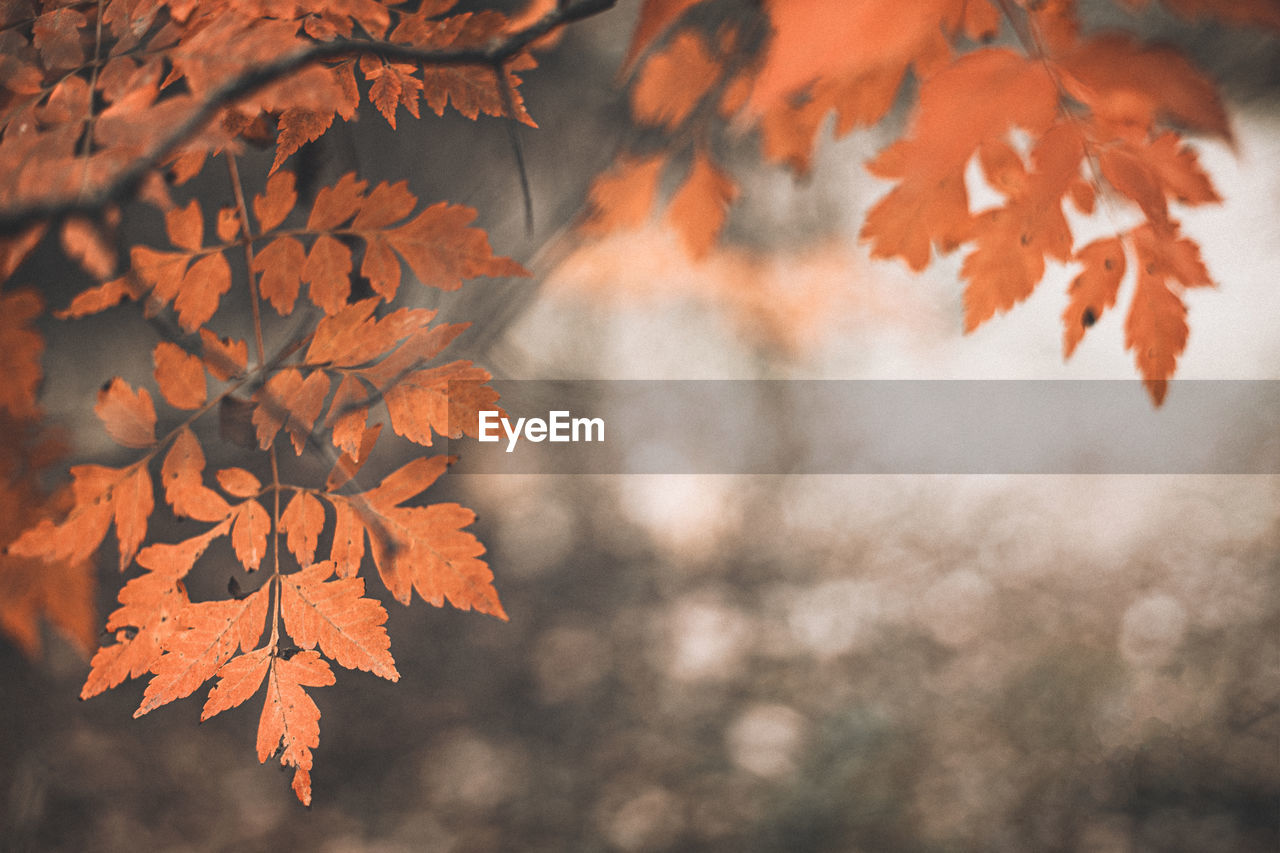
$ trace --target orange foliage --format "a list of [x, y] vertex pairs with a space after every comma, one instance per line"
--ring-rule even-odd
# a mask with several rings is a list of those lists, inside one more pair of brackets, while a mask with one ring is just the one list
[[[492, 42], [561, 11], [535, 3], [519, 21], [491, 12], [453, 14], [450, 0], [415, 5], [376, 2], [266, 4], [242, 0], [148, 4], [112, 0], [86, 9], [45, 2], [41, 13], [24, 19], [24, 3], [0, 8], [0, 212], [127, 190], [163, 210], [168, 246], [131, 245], [121, 273], [111, 237], [121, 213], [109, 206], [96, 217], [65, 217], [56, 232], [66, 253], [98, 280], [54, 316], [72, 320], [138, 301], [147, 317], [172, 316], [178, 331], [152, 347], [154, 391], [117, 375], [104, 382], [93, 410], [114, 442], [137, 453], [124, 466], [76, 465], [70, 486], [49, 502], [35, 480], [57, 453], [34, 444], [43, 341], [32, 325], [43, 305], [30, 291], [0, 290], [0, 417], [8, 439], [0, 449], [0, 627], [34, 654], [42, 615], [89, 651], [93, 644], [93, 560], [113, 528], [120, 571], [131, 573], [106, 624], [113, 638], [94, 653], [81, 695], [88, 698], [131, 678], [150, 677], [136, 716], [193, 693], [215, 678], [202, 717], [235, 707], [268, 685], [257, 741], [261, 761], [279, 751], [302, 802], [311, 802], [310, 775], [320, 713], [306, 689], [334, 683], [328, 662], [397, 680], [384, 611], [360, 579], [366, 538], [378, 573], [396, 598], [407, 604], [412, 595], [505, 618], [478, 540], [465, 530], [475, 515], [454, 503], [425, 505], [416, 499], [448, 466], [444, 457], [415, 460], [376, 486], [352, 485], [376, 450], [383, 423], [371, 423], [370, 407], [383, 401], [394, 432], [426, 446], [438, 435], [476, 434], [476, 410], [495, 405], [487, 371], [466, 361], [436, 361], [467, 324], [433, 324], [435, 311], [387, 306], [399, 295], [405, 271], [425, 287], [456, 291], [468, 278], [528, 275], [517, 262], [495, 255], [471, 208], [444, 202], [422, 205], [404, 182], [371, 186], [350, 173], [305, 201], [286, 160], [341, 119], [355, 119], [362, 97], [395, 128], [401, 109], [418, 118], [422, 101], [438, 115], [449, 105], [465, 116], [506, 116], [533, 126], [520, 94], [520, 74], [536, 65], [527, 50], [515, 49], [498, 65], [435, 64], [430, 51], [490, 48]], [[249, 591], [233, 575], [228, 598], [192, 602], [184, 582], [212, 543], [227, 536]], [[181, 185], [219, 154], [226, 158], [236, 205], [215, 209], [195, 198], [174, 204], [163, 172]], [[289, 484], [279, 478], [278, 442], [285, 435], [296, 453], [317, 452], [337, 460], [323, 485]], [[263, 454], [261, 461], [209, 472], [197, 421], [217, 409], [220, 439]], [[263, 332], [262, 302], [289, 316], [303, 298], [320, 310], [321, 320], [295, 340], [276, 341]], [[230, 338], [211, 328], [235, 282], [249, 280], [253, 329]], [[246, 196], [235, 157], [244, 142], [275, 142], [275, 156], [264, 184]], [[0, 240], [0, 285], [7, 281], [49, 229], [41, 221]], [[156, 475], [167, 514], [199, 525], [180, 542], [147, 542], [157, 502]], [[226, 86], [317, 46], [334, 43], [351, 48], [300, 63], [227, 97]], [[113, 183], [137, 163], [155, 166], [134, 185]], [[353, 275], [366, 279], [374, 296], [352, 302]], [[388, 46], [425, 61], [381, 58]], [[320, 541], [330, 541], [330, 559], [316, 562]], [[208, 120], [180, 131], [205, 108]]]
[[[358, 480], [384, 429], [423, 446], [477, 432], [477, 412], [497, 405], [488, 372], [466, 360], [439, 359], [467, 324], [436, 323], [434, 310], [394, 307], [407, 268], [422, 286], [453, 292], [471, 278], [528, 275], [517, 262], [495, 254], [473, 208], [441, 201], [422, 205], [404, 181], [371, 186], [351, 172], [304, 199], [288, 158], [367, 104], [392, 126], [423, 111], [496, 116], [536, 127], [523, 102], [520, 74], [535, 67], [530, 38], [546, 45], [574, 4], [530, 0], [515, 19], [492, 11], [455, 11], [456, 2], [195, 0], [74, 4], [49, 1], [0, 5], [0, 370], [0, 628], [35, 654], [44, 617], [88, 652], [93, 644], [93, 563], [112, 529], [123, 583], [80, 695], [88, 699], [129, 679], [150, 676], [136, 716], [191, 694], [213, 681], [201, 719], [243, 704], [266, 684], [256, 754], [294, 768], [293, 791], [308, 804], [321, 713], [307, 690], [335, 683], [330, 663], [397, 680], [383, 606], [367, 594], [365, 553], [392, 597], [506, 617], [465, 506], [420, 501], [452, 458], [416, 457], [372, 486]], [[1115, 302], [1127, 269], [1137, 271], [1125, 339], [1157, 404], [1189, 337], [1182, 290], [1212, 284], [1196, 244], [1179, 230], [1177, 207], [1219, 200], [1185, 134], [1231, 138], [1218, 89], [1177, 52], [1111, 33], [1081, 33], [1074, 3], [977, 0], [765, 0], [755, 17], [717, 15], [722, 0], [645, 0], [625, 61], [635, 120], [679, 144], [626, 152], [592, 185], [582, 230], [603, 240], [570, 259], [581, 271], [642, 257], [655, 269], [683, 252], [703, 260], [705, 294], [783, 349], [796, 347], [848, 304], [849, 290], [830, 287], [850, 255], [839, 248], [769, 266], [759, 255], [716, 247], [740, 190], [722, 163], [746, 130], [755, 129], [763, 158], [806, 173], [823, 124], [834, 112], [837, 135], [883, 119], [911, 74], [920, 94], [905, 133], [868, 165], [891, 185], [861, 231], [873, 254], [922, 270], [937, 252], [962, 251], [967, 331], [1027, 298], [1052, 262], [1082, 264], [1063, 314], [1065, 355]], [[53, 316], [75, 320], [135, 301], [166, 337], [152, 348], [154, 389], [108, 375], [93, 411], [130, 460], [120, 466], [73, 465], [70, 485], [48, 497], [37, 482], [60, 454], [53, 441], [38, 442], [42, 299], [8, 284], [47, 233], [96, 281]], [[1063, 203], [1091, 213], [1098, 194], [1112, 195], [1141, 215], [1139, 224], [1077, 250]], [[1280, 28], [1269, 0], [1165, 0], [1174, 13]], [[223, 536], [236, 556], [226, 598], [192, 602], [184, 580]], [[141, 200], [163, 212], [167, 245], [114, 248], [124, 206]], [[211, 159], [223, 159], [235, 206], [173, 201], [173, 188], [202, 173]], [[297, 455], [321, 452], [333, 462], [322, 485], [282, 481], [278, 453], [285, 436]], [[236, 282], [247, 282], [253, 325], [231, 337], [212, 328]], [[315, 324], [289, 340], [264, 330], [262, 303], [291, 316], [304, 299], [317, 309]], [[236, 159], [246, 143], [275, 145], [262, 185], [245, 188]], [[1001, 201], [991, 210], [972, 210], [965, 172], [974, 161]], [[156, 510], [197, 526], [178, 542], [148, 542]], [[207, 478], [206, 443], [220, 440], [251, 455]], [[1010, 28], [1023, 47], [973, 47]], [[198, 433], [200, 419], [217, 409], [219, 432]], [[353, 300], [359, 275], [373, 296]]]
[[[631, 110], [637, 123], [663, 126], [675, 144], [655, 154], [620, 153], [614, 169], [595, 180], [582, 226], [589, 235], [644, 226], [655, 208], [666, 207], [665, 221], [680, 234], [692, 258], [707, 257], [738, 191], [708, 153], [734, 145], [744, 129], [756, 129], [760, 155], [802, 175], [809, 171], [821, 127], [834, 112], [836, 136], [877, 122], [889, 112], [908, 73], [918, 81], [919, 96], [905, 134], [880, 152], [866, 167], [892, 185], [869, 213], [860, 234], [874, 257], [896, 258], [921, 271], [940, 253], [962, 251], [966, 332], [1025, 300], [1042, 280], [1049, 262], [1083, 264], [1064, 314], [1064, 353], [1071, 355], [1085, 331], [1114, 301], [1126, 268], [1123, 256], [1158, 261], [1162, 273], [1142, 272], [1135, 283], [1125, 337], [1154, 402], [1159, 403], [1188, 337], [1180, 288], [1209, 284], [1208, 273], [1188, 259], [1196, 244], [1181, 233], [1175, 205], [1201, 205], [1221, 200], [1184, 136], [1195, 131], [1230, 142], [1230, 126], [1216, 86], [1175, 49], [1146, 45], [1120, 32], [1083, 33], [1074, 2], [996, 3], [991, 0], [925, 0], [907, 9], [892, 0], [765, 0], [761, 20], [716, 15], [717, 1], [645, 0], [625, 67], [640, 66], [632, 84]], [[1145, 222], [1078, 251], [1063, 203], [1091, 215], [1100, 193], [1133, 205]], [[1167, 0], [1176, 14], [1280, 28], [1280, 16], [1267, 0]], [[973, 210], [966, 172], [974, 161], [1003, 200], [992, 209]], [[666, 201], [659, 191], [664, 175], [691, 159], [690, 175]], [[1010, 29], [1020, 48], [972, 47]], [[761, 22], [769, 29], [761, 47], [753, 34]], [[706, 21], [717, 22], [714, 34], [702, 30]]]

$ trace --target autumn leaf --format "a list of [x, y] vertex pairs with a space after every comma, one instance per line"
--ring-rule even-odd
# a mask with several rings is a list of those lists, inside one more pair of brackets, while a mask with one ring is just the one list
[[312, 246], [302, 266], [301, 279], [309, 284], [309, 295], [312, 302], [327, 314], [335, 314], [345, 306], [350, 292], [350, 275], [353, 267], [351, 251], [337, 239], [328, 235], [321, 235]]
[[317, 371], [303, 377], [301, 371], [290, 368], [274, 375], [253, 397], [257, 403], [253, 416], [260, 448], [264, 450], [270, 447], [282, 426], [288, 431], [296, 452], [299, 456], [305, 446], [315, 421], [321, 411], [330, 386], [330, 381], [324, 373]]
[[165, 221], [169, 240], [175, 245], [193, 252], [199, 252], [203, 246], [203, 217], [197, 199], [192, 199], [186, 208], [176, 208], [166, 214]]
[[217, 670], [219, 681], [211, 691], [201, 713], [202, 722], [221, 712], [240, 705], [249, 699], [260, 687], [272, 660], [269, 648], [262, 648], [233, 657]]
[[[475, 513], [451, 502], [424, 507], [404, 507], [399, 505], [426, 489], [443, 473], [452, 458], [439, 456], [428, 459], [418, 459], [387, 476], [379, 486], [350, 500], [330, 497], [335, 506], [346, 503], [355, 509], [370, 536], [371, 548], [378, 571], [391, 594], [406, 605], [415, 589], [428, 603], [441, 607], [446, 600], [459, 609], [473, 609], [505, 620], [507, 616], [492, 585], [492, 573], [480, 556], [486, 550], [473, 535], [461, 529], [473, 523]], [[345, 555], [335, 563], [351, 565], [350, 557]]]
[[1100, 318], [1105, 310], [1113, 306], [1126, 268], [1123, 241], [1118, 238], [1108, 238], [1095, 241], [1080, 249], [1076, 257], [1085, 267], [1073, 280], [1069, 290], [1070, 302], [1062, 316], [1064, 327], [1064, 358], [1070, 357], [1088, 329]]
[[57, 523], [46, 517], [26, 530], [8, 546], [9, 553], [19, 557], [39, 558], [48, 563], [62, 562], [79, 565], [91, 558], [104, 538], [115, 516], [114, 505], [115, 487], [127, 477], [127, 469], [117, 469], [94, 465], [79, 465], [69, 469], [73, 479], [71, 489], [73, 504], [63, 521]]
[[175, 615], [175, 628], [160, 641], [164, 653], [150, 666], [154, 676], [149, 682], [134, 717], [140, 717], [160, 706], [189, 695], [215, 674], [219, 668], [239, 649], [246, 651], [255, 646], [262, 634], [267, 614], [268, 597], [265, 586], [240, 600], [189, 603]]
[[210, 374], [219, 380], [226, 381], [243, 373], [247, 366], [247, 343], [242, 340], [234, 340], [227, 338], [220, 338], [207, 329], [201, 329], [200, 334], [203, 352], [203, 361]]
[[270, 176], [266, 184], [265, 193], [255, 196], [253, 200], [253, 209], [260, 231], [264, 233], [273, 230], [281, 224], [293, 209], [297, 202], [296, 179], [293, 173], [288, 171], [279, 171]]
[[18, 290], [0, 293], [0, 369], [7, 380], [0, 384], [0, 410], [18, 417], [33, 417], [37, 410], [36, 400], [43, 373], [41, 361], [44, 350], [44, 339], [32, 324], [43, 308], [42, 299], [32, 290]]
[[1137, 283], [1125, 326], [1125, 346], [1134, 352], [1136, 363], [1150, 394], [1157, 405], [1161, 404], [1167, 391], [1167, 380], [1175, 371], [1177, 359], [1185, 349], [1189, 332], [1186, 322], [1186, 308], [1181, 296], [1181, 288], [1214, 286], [1200, 257], [1199, 247], [1189, 239], [1179, 237], [1174, 229], [1143, 225], [1132, 231], [1131, 237], [1136, 259]]
[[724, 225], [728, 207], [738, 195], [738, 188], [729, 176], [720, 169], [700, 150], [695, 157], [688, 176], [673, 198], [667, 210], [667, 221], [679, 232], [690, 255], [696, 259], [705, 258], [710, 251]]
[[153, 572], [166, 575], [176, 579], [186, 576], [214, 539], [227, 534], [231, 527], [232, 519], [228, 519], [200, 534], [177, 543], [154, 543], [141, 550], [137, 556], [138, 564]]
[[325, 523], [325, 515], [323, 506], [318, 499], [307, 491], [297, 491], [280, 517], [280, 531], [287, 535], [286, 542], [289, 550], [301, 566], [308, 566], [313, 563], [316, 547]]
[[56, 628], [87, 659], [97, 644], [98, 617], [95, 611], [96, 566], [91, 560], [74, 563], [63, 560], [48, 562], [39, 557], [19, 556], [9, 546], [23, 532], [45, 516], [57, 513], [65, 494], [45, 495], [37, 479], [52, 462], [60, 461], [60, 454], [38, 442], [37, 422], [25, 422], [0, 413], [0, 428], [8, 439], [0, 444], [0, 470], [7, 472], [0, 480], [0, 629], [34, 660], [41, 654], [43, 643], [42, 621]]
[[151, 476], [145, 465], [139, 465], [135, 471], [113, 487], [111, 496], [114, 509], [114, 520], [119, 548], [119, 568], [123, 572], [132, 561], [146, 537], [148, 519], [154, 508], [154, 497]]
[[234, 525], [232, 529], [232, 544], [238, 559], [247, 571], [256, 571], [266, 553], [268, 535], [271, 529], [271, 517], [257, 500], [247, 500], [234, 509]]
[[657, 196], [658, 180], [665, 163], [663, 157], [647, 157], [639, 158], [623, 157], [618, 160], [610, 172], [596, 178], [592, 184], [589, 196], [589, 214], [580, 227], [586, 234], [599, 234], [621, 229], [639, 227], [649, 218]]
[[332, 685], [336, 681], [327, 663], [315, 651], [304, 651], [287, 658], [276, 656], [271, 658], [267, 681], [267, 695], [258, 730], [257, 749], [260, 762], [264, 762], [279, 749], [281, 766], [293, 766], [295, 771], [292, 787], [301, 802], [310, 806], [311, 798], [310, 772], [312, 765], [312, 751], [319, 743], [319, 709], [302, 688]]
[[145, 448], [156, 444], [155, 431], [156, 415], [150, 394], [144, 387], [135, 392], [123, 379], [116, 377], [100, 390], [94, 410], [111, 437], [122, 446], [133, 448]]
[[674, 128], [682, 124], [718, 79], [720, 66], [709, 53], [702, 38], [691, 31], [681, 31], [663, 51], [648, 58], [631, 92], [633, 114], [642, 122]]
[[207, 394], [204, 366], [200, 358], [187, 352], [175, 343], [163, 341], [156, 345], [153, 354], [156, 383], [165, 399], [176, 408], [187, 410], [197, 409], [205, 403]]
[[358, 573], [365, 551], [365, 528], [356, 509], [347, 499], [335, 496], [327, 496], [335, 511], [335, 521], [330, 556], [339, 577], [351, 577]]
[[[381, 432], [383, 424], [379, 423], [363, 431], [359, 437], [357, 447], [343, 453], [330, 471], [324, 486], [325, 491], [333, 491], [340, 488], [356, 476], [366, 462]], [[339, 440], [338, 433], [344, 415], [334, 427], [335, 445], [344, 446]]]
[[216, 475], [219, 484], [226, 493], [234, 497], [246, 498], [258, 496], [262, 489], [262, 485], [259, 479], [250, 472], [242, 468], [230, 468], [219, 470]]
[[294, 153], [304, 145], [317, 139], [325, 133], [333, 123], [334, 112], [296, 107], [284, 110], [279, 119], [279, 132], [276, 155], [271, 167], [272, 174]]
[[704, 0], [645, 0], [633, 36], [622, 65], [623, 72], [630, 68], [637, 58], [644, 53], [648, 46], [690, 8], [699, 4]]
[[529, 272], [511, 259], [494, 256], [485, 231], [470, 226], [477, 214], [474, 209], [461, 205], [451, 205], [441, 202], [429, 207], [410, 222], [386, 232], [386, 240], [405, 260], [422, 284], [447, 291], [459, 289], [464, 279], [480, 277], [528, 276]]
[[353, 577], [330, 580], [335, 568], [332, 562], [325, 561], [308, 567], [297, 573], [281, 577], [281, 610], [286, 630], [297, 645], [305, 649], [319, 648], [324, 654], [346, 668], [366, 671], [396, 682], [400, 677], [389, 651], [390, 641], [384, 626], [388, 614], [377, 601], [364, 597], [364, 580]]
[[108, 618], [107, 629], [115, 632], [115, 643], [101, 647], [94, 655], [90, 665], [90, 671], [80, 693], [82, 699], [90, 698], [131, 678], [137, 678], [148, 672], [163, 652], [163, 644], [177, 628], [176, 615], [189, 604], [185, 588], [178, 579], [168, 573], [148, 572], [129, 581], [121, 590], [118, 597], [121, 604]]
[[304, 267], [308, 261], [307, 251], [301, 242], [289, 235], [275, 239], [254, 256], [252, 271], [261, 273], [259, 288], [262, 295], [280, 315], [289, 315], [293, 310], [299, 293]]
[[163, 462], [161, 475], [166, 499], [176, 516], [193, 518], [202, 521], [220, 521], [230, 514], [231, 508], [221, 496], [203, 484], [204, 454], [194, 433], [187, 427], [183, 427], [178, 433]]

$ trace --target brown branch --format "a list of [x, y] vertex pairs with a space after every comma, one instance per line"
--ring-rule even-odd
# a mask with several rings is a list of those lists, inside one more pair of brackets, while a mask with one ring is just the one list
[[562, 4], [527, 27], [483, 47], [460, 49], [426, 49], [403, 44], [363, 40], [339, 40], [317, 43], [266, 64], [249, 69], [213, 90], [201, 106], [147, 153], [141, 156], [93, 194], [38, 202], [0, 213], [0, 237], [12, 235], [37, 222], [58, 219], [72, 214], [95, 215], [108, 204], [121, 202], [133, 197], [148, 174], [156, 168], [184, 142], [194, 136], [213, 119], [221, 109], [255, 93], [288, 76], [324, 60], [357, 55], [374, 55], [384, 59], [435, 66], [479, 65], [492, 67], [501, 65], [553, 30], [612, 8], [617, 0], [581, 0], [572, 4]]

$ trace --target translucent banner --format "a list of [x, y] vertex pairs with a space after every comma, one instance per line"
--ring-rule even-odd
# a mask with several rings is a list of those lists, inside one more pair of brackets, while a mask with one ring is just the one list
[[496, 407], [459, 405], [477, 397], [471, 388], [450, 386], [453, 414], [468, 436], [447, 443], [447, 452], [460, 457], [453, 473], [636, 474], [1280, 474], [1280, 381], [1175, 381], [1162, 408], [1155, 409], [1138, 381], [842, 381], [710, 381], [497, 381], [490, 384], [502, 395]]

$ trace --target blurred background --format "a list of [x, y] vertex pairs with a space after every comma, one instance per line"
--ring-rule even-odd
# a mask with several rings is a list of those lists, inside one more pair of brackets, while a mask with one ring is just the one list
[[[430, 496], [473, 506], [510, 623], [422, 604], [387, 606], [399, 684], [352, 672], [313, 695], [323, 712], [311, 809], [298, 806], [283, 775], [258, 764], [253, 748], [259, 699], [197, 727], [198, 705], [190, 699], [132, 721], [143, 686], [135, 681], [84, 704], [75, 699], [87, 667], [68, 646], [51, 641], [42, 664], [0, 644], [0, 844], [14, 850], [586, 851], [1270, 851], [1280, 848], [1280, 478], [1272, 476], [497, 476], [446, 477]], [[941, 259], [922, 275], [869, 259], [856, 240], [863, 214], [884, 189], [861, 165], [903, 126], [906, 100], [882, 127], [825, 143], [806, 182], [745, 156], [730, 164], [744, 191], [722, 250], [697, 265], [658, 227], [587, 243], [569, 230], [591, 180], [634, 135], [616, 74], [639, 4], [622, 0], [617, 9], [573, 28], [527, 77], [524, 96], [541, 129], [522, 130], [536, 226], [527, 234], [506, 130], [497, 120], [405, 119], [394, 133], [374, 114], [330, 133], [299, 160], [299, 173], [320, 186], [353, 169], [368, 181], [408, 179], [421, 198], [474, 205], [496, 249], [533, 269], [533, 281], [474, 283], [435, 304], [451, 319], [476, 321], [459, 349], [503, 378], [986, 378], [1132, 378], [1120, 310], [1102, 317], [1069, 364], [1062, 363], [1059, 320], [1072, 270], [1054, 267], [1029, 302], [964, 337], [957, 258]], [[1228, 96], [1237, 145], [1199, 147], [1226, 204], [1179, 213], [1220, 287], [1189, 295], [1191, 335], [1179, 377], [1280, 379], [1280, 60], [1262, 36], [1178, 22], [1153, 8], [1136, 18], [1095, 3], [1092, 24], [1122, 23], [1184, 47], [1220, 80]], [[89, 413], [102, 348], [130, 382], [146, 380], [155, 332], [133, 314], [114, 312], [70, 325], [50, 325], [45, 406], [68, 429], [77, 455], [111, 464], [113, 450]], [[111, 609], [120, 579], [104, 567], [99, 612]], [[217, 174], [193, 189], [228, 204], [231, 194]], [[247, 157], [245, 174], [265, 175], [271, 154]]]

